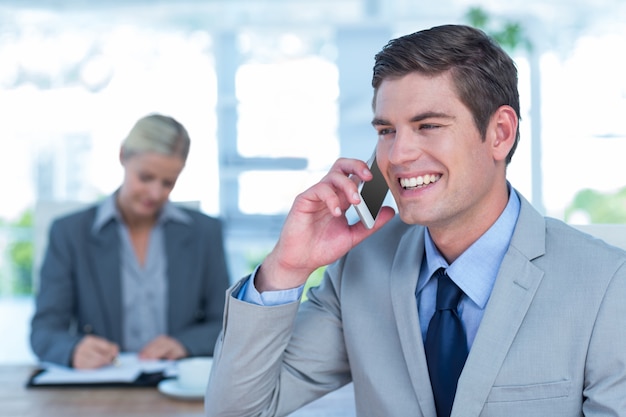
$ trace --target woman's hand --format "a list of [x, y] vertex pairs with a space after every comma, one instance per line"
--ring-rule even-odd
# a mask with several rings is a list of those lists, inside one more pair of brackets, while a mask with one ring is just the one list
[[119, 354], [119, 349], [118, 345], [103, 338], [92, 335], [85, 335], [76, 346], [72, 355], [72, 366], [77, 369], [93, 369], [112, 364]]
[[139, 353], [139, 359], [159, 359], [176, 360], [188, 356], [188, 353], [183, 345], [175, 339], [166, 335], [160, 335], [148, 343]]

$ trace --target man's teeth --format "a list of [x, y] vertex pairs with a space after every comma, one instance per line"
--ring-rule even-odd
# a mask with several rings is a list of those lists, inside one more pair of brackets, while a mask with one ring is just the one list
[[440, 179], [440, 175], [431, 174], [429, 175], [421, 176], [409, 178], [401, 178], [400, 181], [401, 186], [406, 189], [411, 188], [421, 187], [437, 181]]

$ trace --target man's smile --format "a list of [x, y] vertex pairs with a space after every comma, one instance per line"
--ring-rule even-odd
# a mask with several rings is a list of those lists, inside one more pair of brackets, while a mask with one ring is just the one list
[[405, 178], [400, 178], [399, 181], [401, 186], [405, 189], [410, 189], [419, 188], [430, 184], [436, 182], [441, 178], [441, 174], [427, 174], [427, 175]]

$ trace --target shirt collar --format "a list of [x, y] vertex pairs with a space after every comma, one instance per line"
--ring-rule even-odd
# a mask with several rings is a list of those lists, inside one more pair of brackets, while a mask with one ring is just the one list
[[518, 218], [520, 207], [519, 197], [513, 188], [509, 186], [509, 199], [506, 207], [495, 223], [475, 242], [466, 250], [450, 265], [440, 253], [433, 242], [428, 231], [425, 232], [425, 247], [427, 274], [427, 279], [418, 284], [418, 292], [426, 285], [436, 270], [443, 267], [451, 278], [464, 292], [469, 298], [481, 308], [485, 307], [490, 295], [503, 258], [507, 250]]
[[[116, 221], [121, 224], [124, 223], [121, 215], [115, 201], [116, 201], [117, 191], [106, 198], [98, 205], [95, 220], [91, 231], [95, 234], [102, 230], [105, 225], [111, 221]], [[185, 224], [193, 223], [190, 215], [171, 201], [167, 201], [162, 208], [158, 216], [157, 225], [162, 225], [169, 221], [177, 222]]]

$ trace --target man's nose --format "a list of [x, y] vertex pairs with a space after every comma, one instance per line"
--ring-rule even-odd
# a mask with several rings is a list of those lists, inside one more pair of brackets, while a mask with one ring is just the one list
[[389, 153], [389, 161], [394, 164], [401, 164], [407, 161], [412, 161], [418, 159], [423, 152], [417, 136], [412, 129], [406, 128], [404, 129], [397, 129], [395, 137]]

